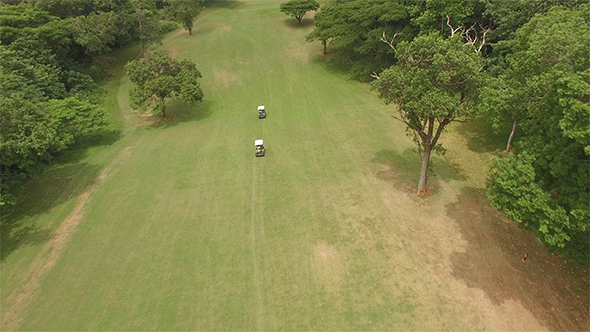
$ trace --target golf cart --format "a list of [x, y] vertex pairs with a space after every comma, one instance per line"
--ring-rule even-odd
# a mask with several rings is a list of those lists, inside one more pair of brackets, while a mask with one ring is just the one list
[[255, 153], [256, 157], [263, 157], [265, 154], [265, 149], [263, 145], [263, 140], [261, 139], [259, 140], [255, 140], [255, 148], [256, 146]]
[[258, 118], [261, 119], [266, 118], [265, 106], [258, 106]]

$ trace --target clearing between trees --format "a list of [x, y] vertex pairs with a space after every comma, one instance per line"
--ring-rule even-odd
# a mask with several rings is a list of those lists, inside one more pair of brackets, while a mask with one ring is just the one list
[[[323, 52], [322, 44], [304, 41], [312, 26], [296, 26], [279, 9], [280, 1], [239, 1], [207, 10], [191, 31], [171, 32], [159, 49], [193, 61], [202, 74], [203, 101], [194, 107], [175, 102], [168, 104], [167, 119], [149, 125], [132, 110], [128, 98], [132, 83], [122, 73], [124, 61], [114, 64], [112, 79], [104, 83], [109, 95], [104, 104], [121, 123], [122, 135], [112, 145], [94, 147], [74, 158], [69, 165], [55, 168], [33, 181], [14, 216], [17, 225], [51, 235], [20, 242], [2, 261], [1, 286], [2, 330], [555, 330], [588, 330], [588, 272], [548, 254], [532, 235], [521, 230], [490, 206], [484, 195], [484, 180], [494, 152], [504, 149], [481, 123], [453, 124], [441, 139], [449, 149], [445, 157], [433, 155], [432, 197], [418, 199], [411, 190], [418, 180], [420, 164], [403, 124], [391, 118], [393, 108], [384, 104], [367, 84], [354, 81]], [[265, 139], [266, 157], [256, 159], [253, 149], [254, 139]], [[138, 49], [131, 48], [114, 55], [119, 59], [134, 58]], [[70, 216], [79, 216], [65, 234], [60, 223]], [[262, 121], [257, 118], [257, 105], [265, 105], [268, 116]], [[56, 244], [62, 233], [68, 240]]]

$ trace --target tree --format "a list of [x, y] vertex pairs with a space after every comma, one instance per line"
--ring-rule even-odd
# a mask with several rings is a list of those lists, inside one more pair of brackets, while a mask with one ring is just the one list
[[588, 122], [590, 118], [590, 30], [590, 5], [584, 5], [575, 10], [568, 10], [562, 7], [554, 7], [542, 16], [536, 16], [518, 30], [515, 39], [509, 42], [512, 52], [507, 58], [508, 69], [503, 75], [508, 78], [505, 89], [523, 100], [517, 104], [522, 109], [521, 128], [524, 136], [514, 145], [514, 154], [496, 160], [487, 180], [487, 195], [492, 205], [501, 210], [524, 228], [535, 233], [537, 237], [549, 250], [588, 265], [589, 260], [590, 218], [590, 186], [588, 182], [590, 175], [590, 126]]
[[202, 1], [192, 0], [174, 0], [170, 2], [170, 5], [167, 10], [172, 19], [177, 22], [182, 24], [189, 32], [189, 35], [192, 35], [193, 20], [199, 15], [201, 11]]
[[449, 27], [446, 23], [449, 18], [455, 25], [470, 25], [476, 22], [481, 23], [480, 17], [485, 9], [483, 1], [475, 0], [426, 0], [421, 2], [417, 1], [409, 1], [408, 9], [412, 14], [412, 24], [419, 28], [420, 32], [424, 34], [436, 31], [440, 31], [442, 35]]
[[490, 22], [493, 29], [490, 36], [492, 42], [503, 40], [513, 39], [516, 35], [516, 31], [531, 19], [536, 14], [544, 14], [548, 12], [550, 8], [558, 5], [573, 9], [584, 3], [587, 3], [587, 0], [512, 0], [510, 1], [487, 1], [484, 15]]
[[87, 16], [80, 16], [74, 19], [72, 25], [73, 34], [76, 42], [83, 47], [88, 55], [101, 63], [105, 63], [109, 58], [110, 45], [115, 42], [117, 32], [116, 15], [112, 12], [106, 12], [98, 14], [92, 13]]
[[308, 11], [315, 10], [319, 9], [320, 5], [317, 1], [313, 0], [291, 0], [288, 2], [280, 4], [280, 11], [284, 13], [297, 19], [300, 25], [303, 17]]
[[197, 81], [198, 78], [203, 77], [194, 64], [188, 60], [177, 61], [160, 52], [156, 52], [148, 51], [142, 59], [129, 62], [126, 66], [126, 69], [131, 81], [137, 85], [129, 92], [134, 106], [145, 108], [150, 108], [154, 114], [166, 117], [166, 98], [176, 98], [188, 104], [194, 104], [202, 100], [203, 94]]
[[139, 40], [143, 52], [146, 52], [150, 44], [159, 41], [161, 36], [159, 28], [159, 23], [156, 14], [155, 2], [144, 0], [131, 0], [130, 3], [133, 9], [135, 21], [135, 35]]
[[410, 22], [407, 10], [404, 6], [395, 1], [385, 0], [356, 0], [358, 1], [340, 2], [324, 6], [314, 19], [315, 29], [306, 37], [309, 42], [317, 40], [322, 42], [325, 53], [328, 42], [340, 58], [352, 62], [351, 71], [360, 78], [369, 78], [372, 71], [381, 71], [395, 63], [395, 58], [391, 56], [392, 49], [380, 40], [384, 32], [388, 35], [401, 34], [396, 43], [400, 40], [411, 40], [415, 34], [410, 27]]
[[459, 118], [471, 115], [473, 106], [477, 99], [482, 79], [481, 66], [481, 58], [470, 45], [465, 45], [458, 35], [445, 39], [437, 33], [416, 37], [411, 43], [401, 42], [394, 48], [398, 63], [378, 75], [374, 85], [386, 103], [396, 103], [400, 122], [404, 123], [412, 134], [418, 146], [422, 164], [418, 186], [418, 194], [426, 193], [429, 161], [432, 152], [441, 149], [437, 142], [446, 126]]

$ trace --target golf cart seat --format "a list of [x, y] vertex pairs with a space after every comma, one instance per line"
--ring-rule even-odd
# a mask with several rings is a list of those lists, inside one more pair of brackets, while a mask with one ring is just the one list
[[265, 154], [265, 150], [262, 139], [258, 140], [255, 140], [255, 153], [256, 157], [263, 157]]
[[261, 105], [262, 106], [258, 106], [258, 118], [261, 119], [266, 118], [265, 106]]

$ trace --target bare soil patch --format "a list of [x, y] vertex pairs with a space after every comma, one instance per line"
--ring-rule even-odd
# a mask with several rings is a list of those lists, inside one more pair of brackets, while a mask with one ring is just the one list
[[346, 270], [345, 262], [342, 258], [340, 253], [336, 247], [323, 243], [319, 243], [314, 246], [314, 258], [313, 263], [315, 274], [318, 280], [325, 289], [331, 291], [337, 290], [341, 284]]
[[[453, 270], [453, 276], [462, 281], [469, 287], [482, 290], [493, 305], [501, 307], [516, 303], [529, 312], [544, 327], [551, 330], [587, 331], [590, 326], [589, 306], [590, 302], [588, 271], [553, 255], [548, 255], [546, 249], [536, 240], [535, 236], [518, 228], [516, 223], [509, 220], [489, 205], [482, 190], [464, 189], [455, 203], [447, 206], [447, 212], [458, 224], [467, 244], [465, 252], [452, 254], [451, 259]], [[518, 315], [514, 312], [506, 311], [515, 323], [521, 324], [526, 317]], [[515, 325], [506, 324], [505, 329], [513, 329]], [[528, 259], [523, 260], [526, 254]]]

